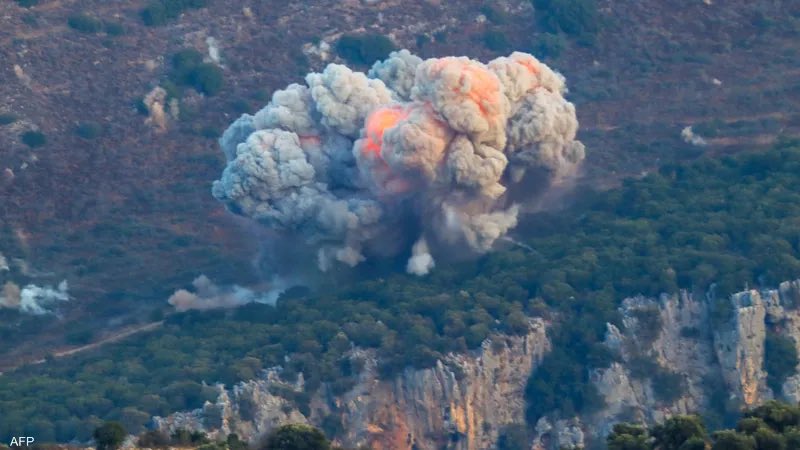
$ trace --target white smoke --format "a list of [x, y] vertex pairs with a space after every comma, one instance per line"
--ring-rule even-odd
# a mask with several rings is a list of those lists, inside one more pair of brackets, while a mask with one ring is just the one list
[[585, 156], [584, 147], [576, 138], [578, 127], [574, 106], [565, 99], [565, 79], [529, 54], [516, 52], [485, 64], [461, 56], [423, 60], [404, 49], [375, 64], [366, 76], [336, 63], [305, 77], [306, 85], [294, 84], [273, 94], [272, 101], [253, 116], [244, 115], [232, 124], [219, 141], [228, 163], [220, 179], [213, 184], [213, 195], [237, 213], [250, 217], [316, 253], [318, 267], [324, 271], [338, 261], [352, 267], [372, 257], [411, 251], [406, 270], [422, 276], [434, 267], [434, 255], [465, 247], [476, 253], [489, 251], [495, 242], [516, 226], [519, 206], [509, 200], [532, 202], [543, 193], [530, 185], [547, 186], [573, 175]]
[[151, 126], [152, 126], [159, 132], [165, 131], [167, 126], [165, 109], [167, 93], [163, 88], [157, 86], [154, 88], [144, 97], [143, 102], [148, 112], [148, 116], [144, 123]]
[[703, 137], [699, 135], [694, 132], [691, 126], [687, 126], [681, 130], [681, 136], [684, 142], [697, 146], [707, 146], [707, 141]]
[[35, 315], [44, 315], [52, 312], [52, 307], [59, 302], [65, 302], [70, 300], [68, 293], [68, 283], [64, 279], [55, 289], [48, 286], [42, 287], [31, 284], [27, 285], [21, 289], [13, 282], [6, 282], [0, 295], [0, 308], [5, 308], [16, 309], [23, 313]]
[[218, 46], [217, 41], [214, 37], [206, 37], [206, 44], [208, 48], [208, 59], [213, 63], [219, 65], [221, 62], [220, 51]]
[[200, 275], [192, 282], [194, 293], [184, 289], [176, 290], [168, 299], [168, 303], [176, 308], [179, 313], [190, 310], [204, 310], [222, 308], [232, 308], [254, 302], [275, 305], [279, 295], [287, 288], [283, 283], [274, 282], [271, 290], [265, 293], [258, 293], [246, 288], [235, 285], [231, 287], [219, 287], [204, 275]]
[[407, 264], [407, 272], [413, 274], [420, 276], [428, 274], [434, 267], [435, 263], [433, 257], [430, 255], [427, 243], [423, 237], [420, 240], [416, 242], [412, 248], [412, 255]]

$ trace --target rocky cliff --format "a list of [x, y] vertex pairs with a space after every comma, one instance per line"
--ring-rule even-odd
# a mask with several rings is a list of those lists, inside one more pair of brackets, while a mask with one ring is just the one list
[[[620, 308], [622, 324], [607, 324], [605, 343], [616, 357], [608, 368], [592, 370], [591, 379], [605, 400], [605, 409], [586, 417], [562, 417], [556, 412], [534, 424], [533, 449], [556, 449], [562, 446], [596, 446], [618, 421], [658, 422], [674, 414], [715, 411], [723, 415], [777, 396], [800, 402], [800, 374], [787, 377], [780, 392], [770, 391], [764, 366], [766, 336], [771, 333], [787, 337], [800, 350], [800, 281], [782, 283], [777, 290], [748, 290], [724, 299], [682, 293], [654, 298], [635, 297], [624, 300]], [[156, 419], [157, 426], [166, 430], [182, 427], [201, 430], [220, 437], [234, 432], [253, 441], [276, 426], [288, 422], [305, 422], [320, 426], [337, 423], [337, 442], [347, 446], [368, 445], [376, 449], [493, 449], [504, 425], [524, 423], [524, 390], [528, 378], [550, 346], [544, 320], [533, 319], [528, 335], [516, 337], [496, 336], [484, 342], [480, 350], [465, 355], [449, 355], [432, 368], [421, 370], [408, 369], [389, 382], [378, 379], [375, 353], [355, 349], [353, 355], [367, 362], [355, 387], [344, 394], [334, 396], [327, 386], [314, 393], [304, 415], [288, 397], [303, 390], [302, 376], [294, 385], [279, 380], [277, 369], [268, 371], [262, 379], [245, 382], [228, 389], [219, 386], [219, 399], [199, 410]]]
[[406, 369], [401, 375], [390, 381], [380, 380], [377, 374], [376, 354], [355, 349], [353, 356], [366, 362], [355, 387], [342, 395], [332, 395], [328, 387], [324, 387], [314, 394], [305, 415], [287, 398], [286, 391], [301, 392], [303, 388], [302, 376], [294, 385], [281, 382], [276, 369], [268, 371], [262, 379], [241, 383], [228, 390], [218, 385], [220, 394], [216, 402], [206, 404], [202, 409], [155, 419], [157, 426], [168, 431], [180, 428], [206, 431], [213, 437], [224, 437], [231, 432], [254, 441], [277, 425], [290, 422], [310, 423], [323, 427], [331, 421], [341, 426], [336, 441], [347, 446], [367, 445], [375, 449], [432, 449], [447, 448], [475, 450], [493, 447], [501, 428], [506, 425], [524, 423], [524, 390], [529, 375], [549, 349], [550, 344], [546, 334], [546, 324], [541, 318], [530, 321], [529, 333], [523, 336], [496, 336], [486, 340], [478, 351], [461, 355], [449, 355], [431, 368], [422, 370]]

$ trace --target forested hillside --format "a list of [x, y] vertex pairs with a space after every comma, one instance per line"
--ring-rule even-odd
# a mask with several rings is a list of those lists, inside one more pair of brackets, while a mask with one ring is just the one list
[[[324, 289], [289, 292], [274, 307], [254, 304], [230, 311], [191, 312], [170, 317], [161, 329], [86, 355], [30, 366], [0, 376], [0, 441], [21, 433], [37, 436], [37, 441], [87, 440], [101, 420], [119, 420], [132, 432], [140, 431], [153, 415], [198, 407], [213, 393], [201, 383], [228, 382], [256, 377], [262, 368], [284, 365], [283, 377], [292, 380], [302, 371], [307, 392], [313, 392], [323, 383], [332, 383], [335, 392], [344, 392], [353, 384], [360, 365], [344, 355], [353, 346], [379, 349], [381, 374], [389, 378], [406, 366], [429, 367], [444, 353], [473, 350], [491, 333], [517, 334], [527, 332], [527, 316], [543, 316], [553, 322], [553, 349], [532, 376], [528, 390], [531, 421], [553, 409], [586, 412], [600, 406], [600, 398], [588, 380], [587, 368], [607, 366], [614, 357], [600, 342], [607, 321], [622, 327], [615, 308], [624, 297], [639, 294], [653, 295], [682, 288], [714, 293], [718, 299], [745, 286], [771, 285], [800, 275], [800, 193], [793, 188], [800, 180], [800, 144], [787, 142], [769, 151], [715, 160], [707, 159], [687, 166], [669, 166], [613, 191], [583, 196], [579, 204], [563, 212], [531, 216], [521, 229], [523, 245], [500, 251], [477, 260], [439, 267], [429, 277], [419, 278], [398, 274], [364, 280], [339, 290], [323, 282]], [[291, 392], [294, 402], [307, 408], [308, 395]]]

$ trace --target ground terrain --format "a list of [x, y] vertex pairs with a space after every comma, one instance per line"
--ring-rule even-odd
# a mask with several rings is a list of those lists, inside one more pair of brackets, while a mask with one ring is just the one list
[[[217, 133], [242, 112], [254, 112], [278, 89], [325, 65], [315, 52], [302, 51], [320, 40], [333, 43], [342, 32], [373, 31], [389, 35], [398, 47], [406, 47], [425, 57], [460, 54], [486, 60], [513, 50], [535, 51], [543, 34], [527, 1], [491, 3], [508, 13], [489, 21], [480, 18], [485, 1], [385, 1], [375, 4], [328, 0], [309, 2], [209, 0], [209, 7], [189, 11], [162, 27], [144, 27], [138, 13], [145, 1], [43, 1], [28, 9], [6, 1], [0, 7], [0, 111], [19, 119], [0, 128], [0, 253], [27, 261], [34, 269], [24, 277], [38, 284], [68, 278], [75, 300], [55, 318], [11, 318], [5, 322], [20, 331], [4, 334], [0, 368], [81, 346], [64, 344], [64, 337], [77, 326], [93, 328], [97, 341], [115, 335], [115, 329], [159, 320], [168, 294], [203, 272], [222, 283], [255, 283], [259, 279], [252, 262], [258, 250], [250, 228], [228, 215], [210, 196], [210, 184], [220, 173], [224, 160], [214, 141]], [[700, 1], [599, 1], [603, 26], [592, 45], [569, 39], [561, 55], [546, 61], [567, 76], [588, 152], [582, 184], [609, 187], [625, 175], [638, 175], [666, 162], [767, 147], [776, 140], [800, 134], [799, 20], [796, 2]], [[215, 37], [221, 51], [225, 85], [219, 94], [208, 98], [188, 90], [181, 101], [179, 114], [162, 134], [148, 125], [138, 105], [146, 93], [167, 79], [170, 55], [188, 46], [207, 53], [206, 37]], [[68, 16], [82, 13], [123, 25], [124, 34], [82, 33], [66, 25]], [[503, 32], [509, 43], [502, 51], [487, 49], [483, 37], [488, 30]], [[690, 124], [710, 144], [702, 148], [682, 142], [679, 132]], [[41, 130], [48, 142], [32, 149], [20, 141], [21, 132]], [[92, 139], [81, 138], [74, 129], [85, 121], [101, 125], [102, 132]]]

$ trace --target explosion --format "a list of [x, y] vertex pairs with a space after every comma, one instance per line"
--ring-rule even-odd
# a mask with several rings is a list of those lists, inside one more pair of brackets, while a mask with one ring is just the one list
[[578, 126], [574, 106], [564, 98], [565, 79], [531, 55], [517, 52], [484, 64], [465, 57], [448, 57], [423, 60], [404, 49], [375, 64], [367, 75], [333, 63], [321, 73], [307, 74], [304, 85], [295, 84], [274, 93], [271, 101], [254, 115], [243, 115], [228, 128], [219, 141], [228, 163], [220, 179], [213, 184], [213, 195], [235, 213], [252, 218], [274, 231], [283, 244], [290, 242], [315, 253], [319, 269], [325, 270], [337, 261], [353, 267], [369, 258], [407, 254], [407, 272], [423, 276], [435, 266], [434, 256], [465, 247], [476, 253], [486, 252], [516, 224], [520, 206], [509, 199], [525, 202], [541, 195], [524, 180], [533, 178], [537, 186], [550, 185], [571, 175], [584, 158], [584, 147], [576, 138]]

